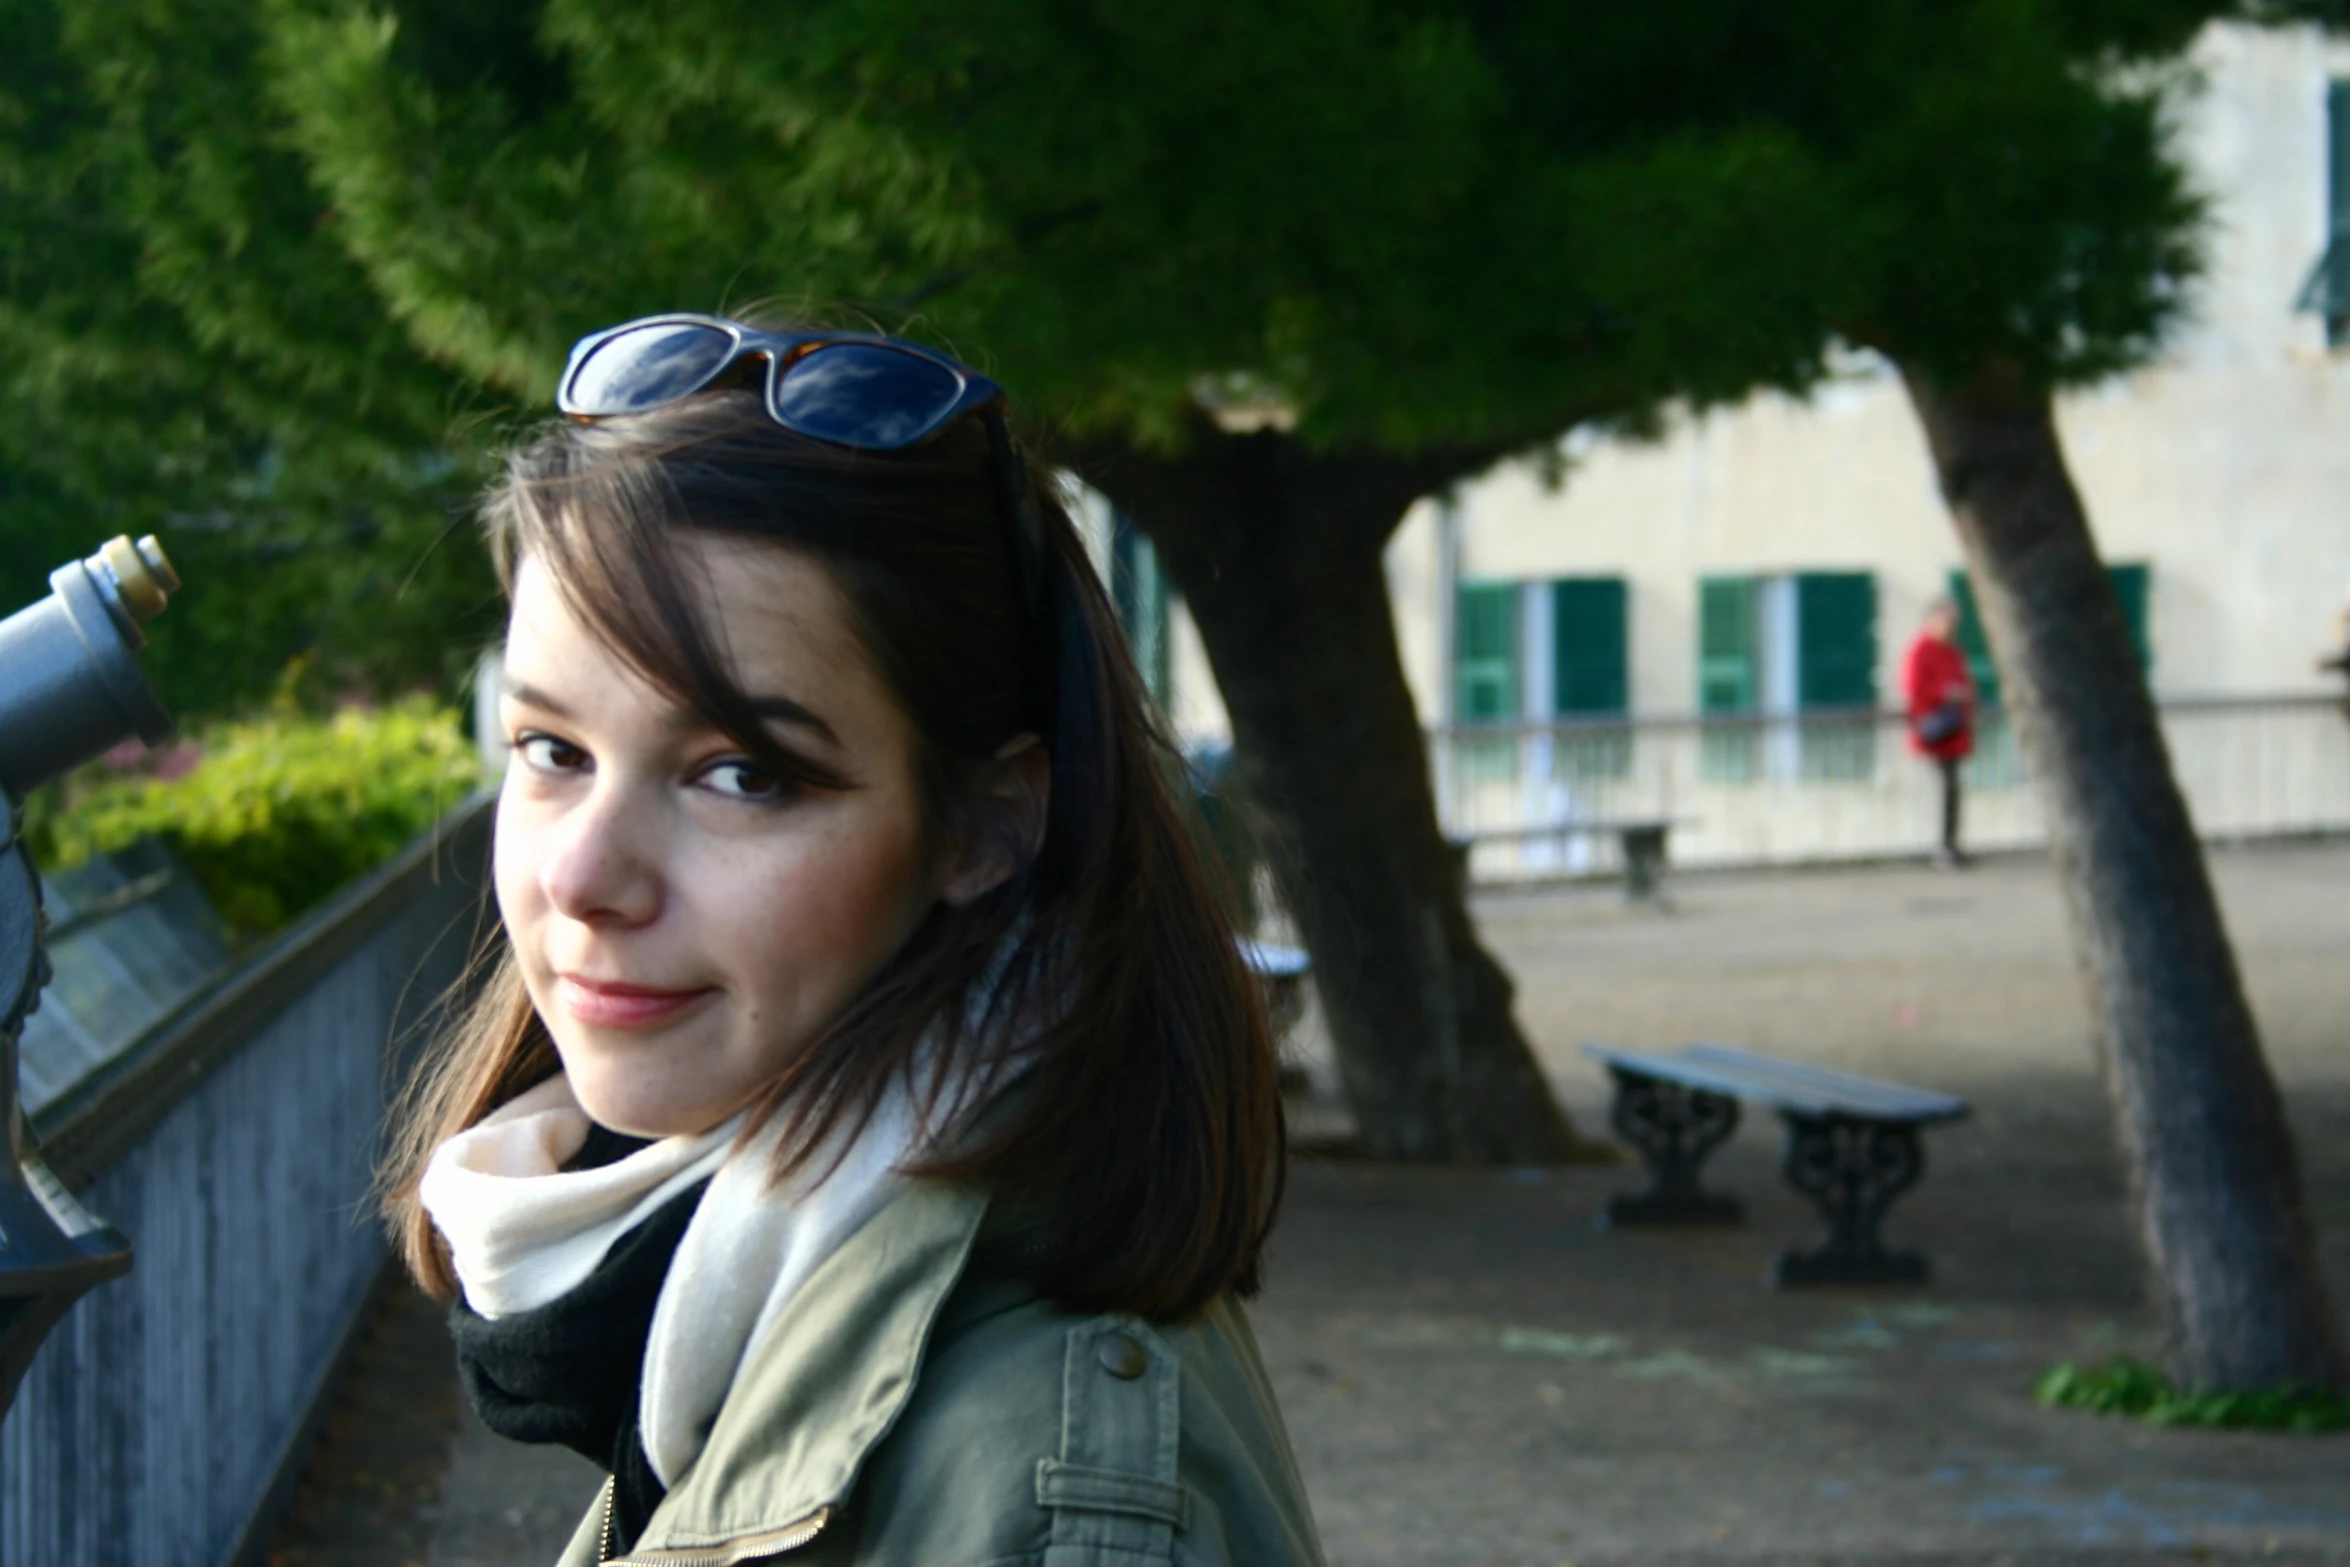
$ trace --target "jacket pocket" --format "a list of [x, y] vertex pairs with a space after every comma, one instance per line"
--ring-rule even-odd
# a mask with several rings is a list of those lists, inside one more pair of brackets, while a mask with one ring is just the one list
[[1185, 1525], [1185, 1493], [1179, 1485], [1116, 1471], [1087, 1468], [1045, 1458], [1036, 1465], [1036, 1496], [1041, 1506], [1124, 1514], [1162, 1522], [1179, 1529]]
[[1174, 1352], [1146, 1325], [1131, 1317], [1105, 1316], [1072, 1327], [1065, 1343], [1062, 1426], [1058, 1454], [1038, 1461], [1035, 1483], [1037, 1503], [1052, 1514], [1046, 1567], [1084, 1567], [1171, 1562], [1175, 1535], [1187, 1522], [1187, 1498], [1178, 1482], [1181, 1370]]

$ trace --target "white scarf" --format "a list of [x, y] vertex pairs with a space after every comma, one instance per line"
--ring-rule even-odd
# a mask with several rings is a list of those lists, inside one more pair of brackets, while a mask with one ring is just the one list
[[443, 1143], [431, 1157], [419, 1189], [420, 1200], [446, 1240], [468, 1305], [488, 1319], [545, 1305], [580, 1284], [619, 1238], [703, 1176], [711, 1179], [675, 1251], [653, 1311], [642, 1372], [639, 1419], [645, 1453], [663, 1486], [673, 1486], [700, 1452], [725, 1396], [747, 1355], [808, 1278], [896, 1194], [923, 1130], [910, 1092], [896, 1084], [843, 1153], [837, 1137], [788, 1182], [771, 1185], [774, 1129], [733, 1150], [741, 1117], [699, 1135], [664, 1138], [610, 1165], [572, 1172], [561, 1168], [582, 1146], [591, 1124], [560, 1074]]

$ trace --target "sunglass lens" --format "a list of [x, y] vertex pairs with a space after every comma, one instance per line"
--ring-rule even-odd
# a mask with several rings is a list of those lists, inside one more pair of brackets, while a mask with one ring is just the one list
[[735, 348], [735, 337], [723, 329], [703, 324], [674, 322], [650, 324], [624, 331], [602, 342], [575, 366], [562, 401], [566, 412], [592, 417], [620, 415], [662, 405], [699, 391], [721, 369]]
[[812, 350], [791, 363], [776, 388], [774, 415], [789, 428], [818, 439], [859, 448], [885, 450], [909, 445], [934, 431], [962, 393], [961, 378], [944, 366], [918, 355], [879, 344], [835, 342]]

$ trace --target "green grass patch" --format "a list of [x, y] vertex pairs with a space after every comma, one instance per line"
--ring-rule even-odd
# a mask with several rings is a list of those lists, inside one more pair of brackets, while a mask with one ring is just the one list
[[2066, 1361], [2041, 1376], [2034, 1391], [2040, 1404], [2136, 1418], [2155, 1425], [2313, 1432], [2350, 1429], [2350, 1397], [2315, 1389], [2300, 1388], [2246, 1392], [2191, 1393], [2179, 1391], [2159, 1368], [2124, 1356], [2084, 1367]]

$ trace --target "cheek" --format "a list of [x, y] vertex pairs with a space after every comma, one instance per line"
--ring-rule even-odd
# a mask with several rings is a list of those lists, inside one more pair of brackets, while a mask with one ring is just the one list
[[769, 884], [767, 931], [787, 949], [778, 956], [822, 957], [835, 971], [843, 990], [853, 990], [903, 942], [937, 897], [924, 865], [919, 827], [890, 813], [879, 820], [841, 826], [810, 841]]
[[535, 837], [509, 792], [501, 794], [493, 829], [493, 888], [501, 915], [509, 928], [533, 916], [537, 899], [537, 849]]

